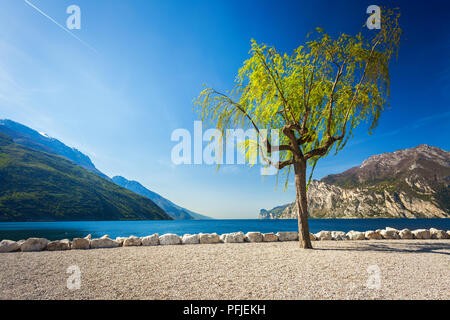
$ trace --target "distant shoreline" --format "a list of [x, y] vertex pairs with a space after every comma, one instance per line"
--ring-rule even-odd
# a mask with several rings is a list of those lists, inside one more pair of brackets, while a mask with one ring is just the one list
[[[173, 222], [180, 221], [209, 221], [213, 220], [217, 221], [224, 220], [270, 220], [268, 221], [277, 220], [298, 220], [294, 218], [284, 219], [286, 218], [275, 218], [277, 219], [269, 218], [211, 218], [209, 219], [178, 219], [166, 220], [144, 219], [131, 219], [109, 220], [88, 220], [84, 219], [78, 220], [73, 219], [69, 220], [10, 220], [0, 221], [0, 223], [11, 223], [34, 222], [115, 222], [136, 221], [134, 222], [143, 221]], [[446, 220], [450, 220], [450, 217], [425, 217], [421, 218], [413, 217], [410, 218], [406, 217], [402, 218], [382, 217], [367, 217], [363, 218], [353, 217], [340, 217], [338, 218], [308, 218], [308, 220], [377, 220], [375, 219], [384, 220]]]

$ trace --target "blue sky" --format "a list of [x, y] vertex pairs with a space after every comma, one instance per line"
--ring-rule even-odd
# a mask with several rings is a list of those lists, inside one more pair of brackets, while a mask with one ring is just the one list
[[[0, 117], [15, 120], [63, 141], [89, 155], [97, 167], [109, 176], [120, 175], [137, 180], [150, 189], [191, 210], [219, 218], [255, 218], [260, 208], [269, 208], [293, 201], [295, 193], [291, 185], [285, 193], [282, 179], [276, 188], [275, 177], [260, 177], [258, 168], [243, 166], [226, 166], [217, 171], [214, 166], [174, 166], [170, 159], [171, 150], [175, 143], [170, 141], [171, 132], [178, 128], [192, 129], [196, 116], [192, 110], [192, 102], [201, 90], [204, 83], [222, 90], [231, 89], [237, 70], [247, 57], [251, 38], [274, 46], [281, 52], [290, 52], [304, 42], [306, 34], [319, 25], [332, 35], [341, 32], [356, 34], [367, 19], [366, 9], [370, 4], [392, 5], [384, 1], [201, 1], [28, 0], [65, 27], [67, 17], [66, 8], [74, 3], [81, 8], [81, 29], [72, 31], [83, 43], [61, 29], [22, 0], [1, 0], [0, 5]], [[448, 31], [449, 5], [446, 1], [394, 1], [401, 9], [404, 34], [398, 59], [391, 67], [391, 92], [390, 109], [384, 113], [374, 135], [369, 136], [362, 127], [341, 153], [320, 161], [316, 169], [315, 178], [343, 171], [359, 164], [370, 155], [416, 146], [423, 143], [449, 150], [450, 35]]]

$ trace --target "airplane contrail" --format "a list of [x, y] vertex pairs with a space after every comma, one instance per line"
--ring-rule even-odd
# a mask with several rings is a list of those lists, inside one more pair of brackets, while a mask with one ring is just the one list
[[59, 27], [65, 31], [73, 37], [84, 45], [98, 54], [97, 50], [81, 39], [71, 32], [66, 28], [55, 20], [40, 9], [33, 4], [27, 0], [24, 0], [25, 4], [26, 3], [37, 11], [45, 17], [47, 18]]

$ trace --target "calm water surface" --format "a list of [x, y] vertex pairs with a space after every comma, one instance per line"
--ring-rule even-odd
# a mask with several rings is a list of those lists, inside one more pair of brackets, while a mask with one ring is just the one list
[[[53, 240], [66, 238], [83, 237], [90, 233], [94, 237], [100, 237], [107, 233], [112, 238], [119, 236], [144, 236], [156, 233], [162, 234], [167, 233], [174, 233], [180, 235], [188, 233], [210, 233], [215, 232], [219, 234], [240, 231], [244, 232], [253, 231], [266, 232], [297, 231], [297, 220], [269, 220], [247, 219], [230, 219], [228, 220], [193, 220], [151, 221], [84, 221], [62, 222], [0, 222], [0, 239], [18, 240], [33, 237], [41, 237]], [[388, 226], [399, 229], [406, 228], [410, 229], [429, 228], [433, 227], [444, 230], [450, 230], [450, 219], [310, 219], [309, 223], [311, 232], [315, 233], [323, 230], [347, 232], [351, 230], [361, 231], [381, 229]]]

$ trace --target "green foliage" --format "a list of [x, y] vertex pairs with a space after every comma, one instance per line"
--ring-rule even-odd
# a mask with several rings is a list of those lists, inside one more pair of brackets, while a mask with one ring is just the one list
[[117, 220], [170, 219], [163, 210], [150, 200], [125, 189], [105, 179], [78, 166], [64, 158], [15, 144], [6, 136], [0, 133], [0, 221], [17, 221], [68, 220]]
[[[213, 125], [224, 132], [226, 128], [239, 127], [254, 127], [259, 133], [261, 129], [281, 129], [280, 144], [281, 157], [277, 167], [281, 169], [302, 161], [306, 161], [313, 166], [334, 147], [336, 152], [342, 149], [357, 127], [363, 122], [369, 123], [369, 134], [376, 127], [380, 116], [386, 107], [389, 96], [389, 64], [391, 57], [397, 53], [400, 37], [402, 32], [398, 24], [399, 14], [397, 10], [385, 9], [382, 13], [382, 30], [369, 32], [370, 38], [366, 38], [360, 33], [354, 36], [342, 34], [335, 40], [319, 28], [308, 39], [305, 45], [299, 46], [292, 54], [280, 53], [273, 47], [251, 40], [250, 56], [239, 70], [235, 82], [235, 88], [229, 92], [222, 93], [210, 88], [204, 89], [194, 103], [203, 121]], [[268, 147], [269, 153], [276, 149]], [[268, 142], [259, 140], [259, 144]]]

